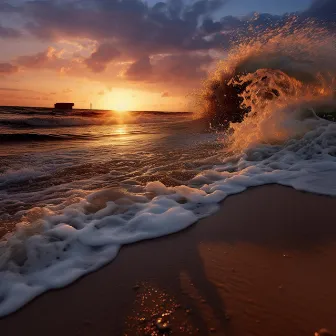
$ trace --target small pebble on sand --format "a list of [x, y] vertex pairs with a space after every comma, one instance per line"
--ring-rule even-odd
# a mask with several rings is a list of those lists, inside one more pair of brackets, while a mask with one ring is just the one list
[[324, 328], [320, 329], [319, 331], [315, 332], [315, 336], [334, 336], [334, 334], [333, 334], [328, 330]]
[[164, 321], [162, 318], [158, 318], [156, 321], [156, 325], [157, 329], [161, 332], [167, 332], [171, 330], [171, 328], [168, 321]]

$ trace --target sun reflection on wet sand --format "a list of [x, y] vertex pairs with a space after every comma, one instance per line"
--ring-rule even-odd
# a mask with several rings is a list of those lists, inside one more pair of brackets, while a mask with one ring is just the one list
[[125, 331], [124, 335], [149, 335], [153, 336], [164, 335], [168, 335], [173, 332], [179, 335], [195, 335], [200, 331], [192, 325], [191, 310], [186, 307], [184, 307], [172, 296], [167, 292], [150, 283], [142, 283], [133, 287], [137, 294], [133, 306], [132, 313], [127, 317]]

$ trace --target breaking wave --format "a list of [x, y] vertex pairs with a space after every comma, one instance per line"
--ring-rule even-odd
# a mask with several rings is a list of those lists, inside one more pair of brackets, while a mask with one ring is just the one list
[[268, 114], [277, 114], [279, 109], [294, 104], [303, 104], [305, 108], [312, 102], [333, 98], [335, 86], [336, 65], [334, 61], [335, 53], [335, 36], [325, 29], [316, 27], [312, 21], [300, 26], [294, 20], [288, 22], [286, 26], [276, 29], [270, 29], [254, 39], [243, 40], [231, 50], [226, 60], [220, 61], [217, 69], [204, 84], [204, 88], [199, 95], [198, 99], [202, 112], [202, 117], [207, 119], [214, 127], [222, 126], [227, 127], [232, 123], [246, 121], [245, 117], [263, 113], [268, 105]]
[[63, 287], [85, 274], [93, 271], [114, 259], [122, 245], [170, 234], [184, 229], [218, 209], [218, 204], [230, 195], [239, 193], [250, 187], [275, 183], [314, 193], [336, 196], [336, 124], [320, 117], [322, 113], [332, 113], [334, 109], [335, 38], [326, 31], [309, 27], [295, 28], [292, 24], [275, 32], [271, 30], [252, 42], [242, 43], [233, 50], [228, 59], [221, 63], [215, 76], [210, 78], [202, 95], [205, 114], [209, 122], [228, 125], [228, 121], [243, 121], [229, 127], [225, 157], [221, 163], [211, 167], [200, 167], [200, 173], [185, 185], [169, 187], [158, 181], [142, 185], [130, 183], [124, 193], [107, 190], [100, 190], [89, 195], [78, 198], [78, 202], [64, 207], [52, 206], [45, 208], [36, 207], [24, 212], [15, 232], [7, 235], [0, 243], [0, 317], [11, 313], [33, 298], [49, 289]]

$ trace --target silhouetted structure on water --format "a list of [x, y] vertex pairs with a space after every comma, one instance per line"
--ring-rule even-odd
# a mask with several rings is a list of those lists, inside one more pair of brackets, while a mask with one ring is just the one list
[[74, 103], [56, 103], [54, 106], [55, 109], [60, 110], [72, 110], [72, 109], [74, 105]]

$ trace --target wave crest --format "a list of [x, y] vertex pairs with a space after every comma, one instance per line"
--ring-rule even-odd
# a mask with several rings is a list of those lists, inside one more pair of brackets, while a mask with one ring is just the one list
[[[327, 30], [316, 26], [312, 21], [298, 26], [294, 18], [281, 28], [270, 29], [259, 36], [241, 41], [231, 50], [226, 60], [219, 62], [217, 69], [206, 81], [199, 100], [203, 112], [202, 116], [208, 120], [215, 127], [223, 126], [227, 128], [230, 123], [241, 122], [251, 123], [252, 118], [257, 118], [254, 122], [255, 126], [265, 117], [289, 106], [303, 104], [307, 106], [307, 102], [313, 102], [332, 99], [335, 91], [336, 65], [334, 61], [336, 54], [335, 35]], [[236, 132], [239, 127], [234, 126]]]

